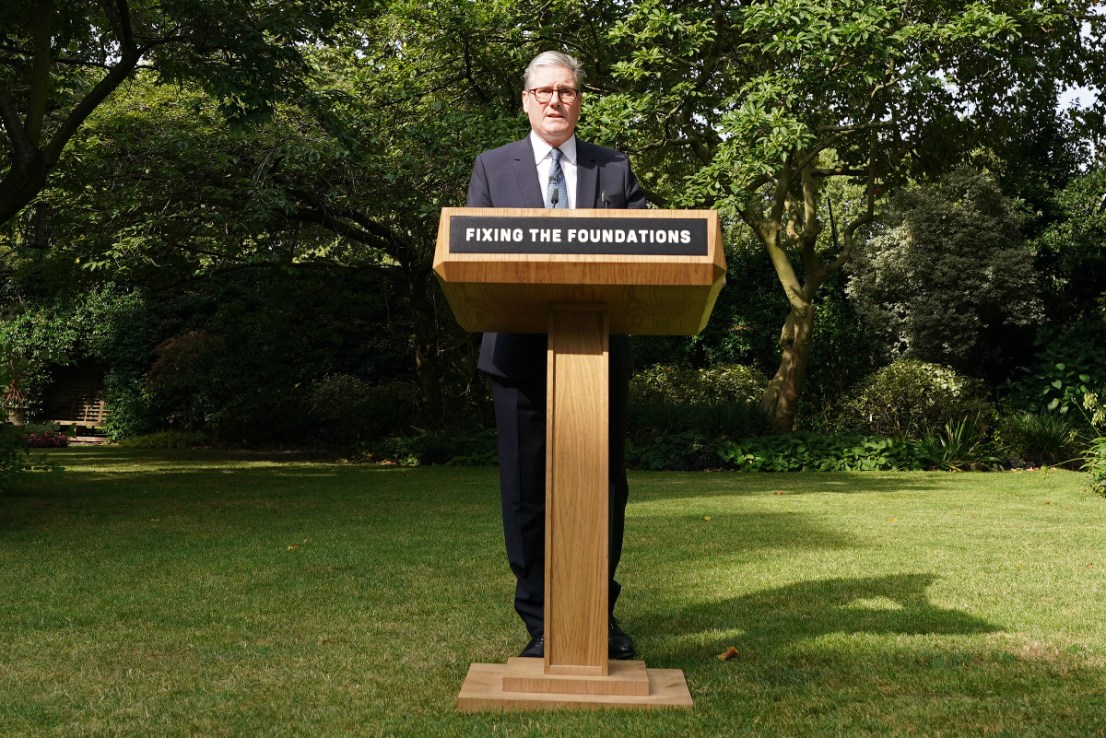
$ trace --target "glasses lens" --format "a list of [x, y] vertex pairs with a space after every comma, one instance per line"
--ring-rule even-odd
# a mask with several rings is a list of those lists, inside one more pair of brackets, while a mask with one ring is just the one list
[[539, 103], [548, 103], [551, 99], [554, 92], [558, 93], [558, 98], [565, 103], [573, 103], [579, 92], [573, 88], [563, 88], [559, 89], [549, 88], [534, 88], [531, 91]]

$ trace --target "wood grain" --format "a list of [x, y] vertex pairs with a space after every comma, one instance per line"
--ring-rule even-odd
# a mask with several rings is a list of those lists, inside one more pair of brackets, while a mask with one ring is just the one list
[[545, 670], [552, 674], [603, 675], [607, 673], [609, 518], [608, 503], [608, 381], [609, 365], [607, 315], [604, 306], [556, 305], [550, 311], [548, 337], [546, 479], [546, 527]]

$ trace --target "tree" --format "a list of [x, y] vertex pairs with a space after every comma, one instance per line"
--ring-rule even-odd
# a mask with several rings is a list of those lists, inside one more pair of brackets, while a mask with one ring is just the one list
[[1052, 193], [1052, 209], [1056, 214], [1055, 219], [1035, 241], [1045, 289], [1050, 321], [1063, 325], [1089, 319], [1095, 320], [1104, 315], [1103, 308], [1106, 304], [1106, 163], [1101, 161], [1077, 176], [1062, 190]]
[[140, 68], [152, 69], [160, 82], [194, 82], [211, 91], [229, 117], [239, 120], [266, 116], [280, 96], [301, 87], [309, 72], [303, 53], [310, 44], [324, 41], [347, 9], [345, 0], [316, 3], [280, 3], [269, 0], [153, 2], [149, 0], [106, 0], [90, 4], [61, 0], [17, 0], [6, 4], [0, 38], [0, 118], [7, 140], [0, 172], [0, 225], [16, 215], [40, 192], [69, 142], [96, 108]]
[[[708, 205], [741, 219], [754, 231], [768, 254], [789, 306], [780, 337], [781, 360], [763, 400], [780, 430], [793, 428], [798, 398], [807, 370], [817, 294], [826, 280], [849, 262], [884, 193], [913, 174], [939, 170], [962, 157], [980, 139], [1002, 140], [1003, 122], [1026, 105], [1054, 106], [1057, 89], [1102, 78], [1104, 70], [1103, 17], [1093, 13], [1094, 1], [910, 2], [903, 0], [780, 0], [742, 3], [648, 0], [634, 5], [610, 31], [614, 46], [595, 63], [614, 72], [608, 94], [592, 113], [591, 130], [622, 142], [635, 152], [644, 181], [656, 202], [684, 206]], [[845, 177], [861, 186], [864, 200], [854, 205], [826, 200], [828, 181]]]
[[[999, 380], [1011, 367], [1002, 336], [1012, 329], [1039, 325], [1043, 318], [1033, 254], [1020, 233], [1022, 218], [1015, 203], [1006, 198], [991, 175], [960, 167], [932, 184], [911, 185], [896, 196], [885, 224], [852, 261], [847, 291], [867, 325], [886, 342], [893, 358], [902, 357], [946, 365], [973, 376]], [[1031, 343], [1024, 329], [1016, 345]]]
[[503, 25], [495, 12], [464, 12], [464, 7], [447, 6], [438, 13], [398, 2], [390, 12], [349, 22], [327, 47], [304, 52], [313, 73], [300, 91], [273, 107], [269, 120], [228, 130], [212, 96], [194, 87], [160, 88], [143, 72], [124, 96], [103, 106], [63, 160], [56, 186], [41, 197], [54, 212], [53, 242], [38, 260], [38, 268], [58, 275], [75, 264], [119, 278], [164, 284], [227, 270], [270, 266], [292, 269], [316, 266], [375, 272], [391, 282], [409, 310], [424, 424], [437, 426], [443, 421], [442, 336], [462, 352], [468, 342], [448, 318], [443, 321], [431, 267], [440, 207], [461, 204], [475, 153], [515, 136], [519, 123], [517, 50], [506, 56], [486, 49], [487, 44], [510, 46], [511, 40], [487, 29]]

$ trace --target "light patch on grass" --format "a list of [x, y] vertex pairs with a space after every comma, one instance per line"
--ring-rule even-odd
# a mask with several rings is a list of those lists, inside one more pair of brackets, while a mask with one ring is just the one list
[[894, 611], [903, 609], [903, 604], [888, 597], [875, 597], [873, 598], [859, 598], [847, 604], [845, 607], [849, 609], [860, 610], [875, 610]]

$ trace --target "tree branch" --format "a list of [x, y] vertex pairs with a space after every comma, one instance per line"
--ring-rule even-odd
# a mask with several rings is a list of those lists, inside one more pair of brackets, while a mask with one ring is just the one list
[[54, 10], [52, 0], [38, 0], [36, 7], [33, 49], [33, 60], [30, 81], [30, 91], [24, 127], [28, 139], [32, 146], [38, 147], [41, 141], [45, 114], [51, 86], [50, 78], [52, 49], [51, 44], [53, 14]]
[[34, 149], [34, 145], [28, 137], [19, 116], [18, 111], [4, 87], [0, 84], [0, 118], [8, 138], [11, 143], [16, 159], [22, 159], [30, 155]]

